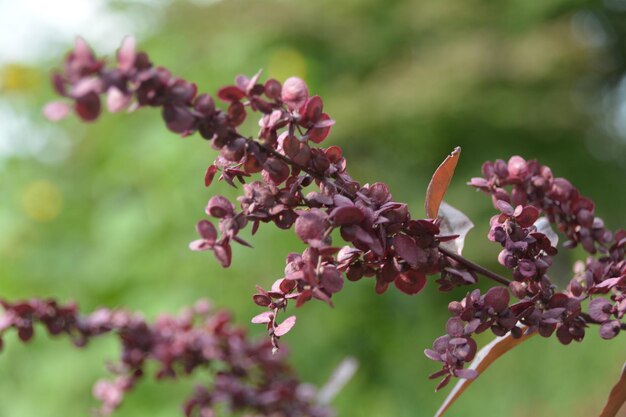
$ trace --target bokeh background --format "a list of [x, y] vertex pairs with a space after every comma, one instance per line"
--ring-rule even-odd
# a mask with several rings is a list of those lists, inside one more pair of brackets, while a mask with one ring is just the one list
[[[155, 62], [198, 84], [201, 91], [213, 92], [240, 73], [251, 74], [264, 67], [265, 75], [282, 79], [295, 74], [306, 79], [312, 91], [324, 97], [326, 110], [338, 121], [326, 143], [341, 145], [355, 179], [388, 182], [396, 199], [408, 202], [414, 215], [421, 215], [426, 184], [439, 162], [457, 144], [464, 150], [447, 200], [464, 211], [478, 224], [466, 241], [466, 256], [501, 272], [495, 260], [499, 248], [486, 240], [487, 222], [494, 211], [488, 199], [464, 185], [470, 177], [479, 174], [481, 162], [516, 155], [539, 159], [597, 202], [597, 211], [613, 229], [626, 224], [626, 0], [545, 0], [315, 0], [195, 1], [143, 0], [0, 0], [0, 296], [12, 299], [39, 296], [79, 301], [83, 309], [123, 306], [154, 316], [161, 311], [173, 312], [203, 296], [232, 310], [237, 320], [259, 338], [264, 330], [247, 323], [258, 310], [249, 300], [256, 283], [267, 286], [282, 274], [285, 253], [303, 249], [293, 232], [264, 228], [252, 239], [255, 249], [235, 248], [233, 267], [223, 271], [210, 254], [186, 250], [210, 194], [235, 195], [222, 183], [205, 190], [202, 173], [216, 154], [198, 137], [181, 139], [165, 130], [157, 112], [146, 110], [131, 114], [106, 115], [90, 126], [69, 119], [55, 126], [41, 118], [41, 106], [53, 96], [47, 78], [78, 34], [84, 36], [100, 54], [112, 55], [123, 36], [133, 33]], [[447, 302], [465, 293], [439, 294], [433, 284], [415, 298], [392, 291], [376, 297], [372, 280], [350, 283], [336, 298], [336, 308], [312, 302], [300, 311], [298, 325], [286, 339], [293, 364], [303, 379], [321, 385], [344, 356], [355, 356], [362, 366], [333, 404], [341, 416], [432, 416], [448, 391], [434, 394], [434, 383], [425, 377], [438, 368], [421, 354], [444, 329]], [[450, 416], [588, 416], [598, 412], [626, 357], [624, 337], [605, 343], [592, 328], [583, 343], [564, 347], [554, 339], [534, 338], [499, 361], [453, 406]], [[103, 363], [118, 356], [114, 343], [103, 339], [78, 352], [65, 340], [53, 340], [40, 333], [26, 348], [9, 336], [0, 359], [0, 416], [24, 417], [86, 416], [94, 405], [90, 384], [106, 374]], [[145, 382], [129, 397], [116, 416], [180, 416], [180, 403], [195, 382], [207, 380], [202, 376], [179, 384]], [[578, 251], [562, 251], [551, 276], [562, 284], [569, 280], [572, 261], [585, 255]]]

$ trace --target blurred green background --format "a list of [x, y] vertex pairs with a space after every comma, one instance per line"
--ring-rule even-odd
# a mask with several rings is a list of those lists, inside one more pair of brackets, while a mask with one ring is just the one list
[[[425, 186], [438, 163], [457, 145], [463, 146], [463, 155], [447, 199], [476, 221], [464, 252], [468, 257], [506, 274], [495, 261], [498, 248], [486, 240], [487, 223], [493, 212], [490, 201], [464, 184], [479, 172], [482, 162], [517, 154], [542, 161], [597, 202], [597, 211], [613, 229], [626, 226], [626, 62], [626, 1], [546, 0], [503, 1], [469, 0], [166, 1], [0, 1], [0, 245], [0, 296], [11, 299], [43, 295], [78, 301], [84, 309], [122, 306], [142, 311], [151, 318], [161, 311], [175, 312], [202, 296], [232, 310], [236, 319], [255, 336], [264, 337], [263, 329], [247, 323], [259, 310], [249, 300], [256, 283], [267, 286], [282, 275], [285, 253], [303, 250], [293, 232], [263, 228], [251, 241], [256, 249], [236, 248], [231, 269], [221, 269], [210, 253], [191, 253], [187, 247], [208, 198], [215, 193], [236, 194], [222, 183], [204, 189], [203, 172], [216, 155], [199, 137], [181, 139], [165, 130], [156, 110], [106, 116], [91, 126], [71, 119], [55, 126], [41, 118], [40, 107], [53, 96], [47, 78], [79, 33], [110, 57], [121, 39], [131, 32], [155, 62], [198, 84], [201, 91], [214, 92], [240, 73], [251, 75], [263, 67], [266, 75], [282, 80], [293, 74], [306, 78], [311, 90], [324, 98], [325, 108], [337, 122], [325, 144], [341, 145], [353, 176], [362, 182], [387, 181], [396, 199], [408, 202], [415, 217], [422, 215]], [[291, 361], [303, 379], [321, 385], [344, 356], [356, 356], [362, 367], [333, 403], [340, 416], [432, 416], [448, 392], [433, 393], [435, 384], [425, 377], [438, 368], [421, 353], [444, 329], [447, 301], [462, 297], [465, 290], [440, 295], [433, 284], [415, 298], [392, 291], [376, 297], [371, 279], [347, 284], [332, 309], [321, 303], [311, 303], [298, 312], [298, 325], [284, 340], [291, 350]], [[450, 416], [587, 416], [597, 414], [626, 357], [624, 336], [606, 343], [592, 327], [583, 343], [564, 347], [554, 339], [534, 338], [503, 358], [478, 381], [450, 411]], [[40, 331], [34, 342], [24, 347], [11, 335], [0, 358], [0, 417], [86, 416], [96, 404], [91, 397], [91, 383], [106, 374], [103, 361], [117, 358], [116, 346], [109, 339], [97, 341], [81, 352], [70, 348], [68, 340], [51, 340]], [[193, 382], [177, 384], [145, 382], [129, 397], [116, 416], [176, 416]], [[569, 280], [571, 263], [583, 253], [563, 251], [550, 276], [562, 284]]]

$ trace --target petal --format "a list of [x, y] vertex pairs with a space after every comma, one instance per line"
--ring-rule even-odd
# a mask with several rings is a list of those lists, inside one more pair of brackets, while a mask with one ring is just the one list
[[208, 244], [206, 240], [202, 239], [198, 239], [200, 240], [195, 240], [190, 243], [188, 248], [194, 251], [205, 251], [211, 249], [212, 246]]
[[196, 229], [199, 235], [211, 245], [215, 242], [217, 235], [216, 229], [212, 223], [206, 220], [200, 220], [196, 225]]
[[280, 337], [284, 335], [290, 331], [294, 326], [296, 322], [296, 316], [291, 316], [287, 318], [280, 324], [274, 329], [274, 335], [278, 337]]
[[119, 69], [123, 71], [128, 71], [132, 69], [135, 63], [136, 53], [135, 49], [136, 43], [134, 37], [129, 36], [124, 39], [120, 48], [117, 55]]
[[184, 133], [195, 128], [196, 118], [186, 106], [168, 104], [163, 107], [162, 116], [169, 130], [176, 133]]
[[314, 123], [319, 120], [322, 113], [323, 105], [322, 99], [318, 96], [313, 96], [308, 99], [304, 105], [303, 112], [302, 116], [304, 116], [302, 120], [305, 125], [308, 123]]
[[69, 114], [70, 108], [70, 104], [60, 101], [54, 101], [45, 105], [43, 109], [43, 115], [48, 119], [52, 121], [58, 121], [64, 119]]
[[588, 307], [589, 313], [592, 319], [598, 322], [602, 323], [607, 321], [610, 317], [610, 313], [611, 303], [607, 300], [603, 298], [595, 298], [590, 302]]
[[414, 295], [418, 293], [425, 287], [426, 283], [426, 278], [424, 274], [420, 272], [414, 270], [410, 270], [400, 274], [394, 281], [395, 286], [401, 291], [409, 295]]
[[494, 287], [489, 289], [485, 295], [485, 303], [494, 309], [495, 312], [499, 313], [505, 310], [509, 306], [510, 296], [508, 290], [504, 287]]
[[309, 130], [308, 135], [309, 140], [315, 143], [320, 143], [327, 137], [334, 122], [327, 113], [322, 113], [319, 119], [313, 128]]
[[269, 296], [262, 294], [257, 294], [253, 295], [253, 301], [258, 305], [262, 307], [267, 307], [271, 303], [271, 299]]
[[456, 369], [453, 374], [457, 377], [465, 379], [474, 379], [478, 377], [479, 373], [474, 369]]
[[393, 244], [397, 254], [413, 267], [417, 266], [418, 260], [418, 256], [421, 252], [418, 253], [419, 249], [414, 239], [411, 237], [401, 233], [394, 235]]
[[257, 324], [267, 323], [271, 322], [274, 316], [273, 312], [269, 311], [266, 311], [252, 318], [251, 321], [252, 323]]
[[205, 173], [205, 175], [204, 182], [206, 187], [210, 186], [213, 180], [215, 175], [218, 170], [217, 166], [213, 165], [210, 165], [207, 169]]
[[233, 102], [238, 101], [245, 97], [245, 92], [235, 86], [227, 86], [220, 89], [217, 94], [218, 98], [224, 101], [229, 102]]
[[127, 107], [131, 100], [131, 96], [125, 94], [120, 90], [114, 86], [107, 91], [107, 109], [111, 112], [118, 112], [122, 110]]
[[365, 216], [361, 209], [353, 205], [349, 206], [339, 207], [332, 211], [331, 217], [335, 225], [340, 226], [345, 226], [359, 224], [365, 217]]
[[281, 95], [282, 88], [281, 83], [274, 79], [270, 79], [265, 82], [264, 89], [265, 95], [270, 99], [276, 99], [280, 97]]
[[85, 121], [92, 121], [96, 119], [100, 115], [101, 109], [101, 104], [99, 96], [95, 92], [91, 92], [77, 99], [75, 105], [75, 109], [78, 115]]
[[532, 206], [525, 206], [519, 214], [515, 217], [520, 226], [525, 227], [529, 227], [534, 224], [539, 217], [539, 211], [536, 207]]

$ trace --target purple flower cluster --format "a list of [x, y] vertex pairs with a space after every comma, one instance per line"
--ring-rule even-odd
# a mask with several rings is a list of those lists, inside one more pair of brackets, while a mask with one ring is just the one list
[[[58, 91], [72, 91], [84, 83], [95, 86], [90, 93], [107, 95], [107, 102], [113, 102], [112, 95], [133, 109], [144, 106], [162, 106], [164, 120], [170, 130], [186, 136], [198, 131], [220, 154], [205, 174], [205, 185], [210, 185], [216, 176], [234, 186], [236, 180], [244, 184], [238, 210], [226, 197], [213, 196], [205, 208], [206, 214], [218, 220], [218, 228], [207, 220], [198, 221], [196, 228], [200, 238], [189, 245], [191, 249], [199, 251], [211, 250], [224, 268], [231, 264], [233, 242], [250, 246], [238, 233], [251, 223], [253, 235], [261, 223], [273, 223], [281, 229], [294, 228], [297, 235], [309, 247], [300, 255], [289, 254], [285, 274], [269, 291], [261, 289], [253, 298], [258, 305], [268, 308], [271, 313], [254, 320], [267, 325], [273, 342], [292, 327], [280, 327], [276, 322], [277, 311], [285, 308], [289, 299], [295, 299], [298, 306], [314, 298], [330, 303], [332, 295], [343, 288], [343, 273], [352, 281], [374, 276], [376, 293], [383, 294], [392, 283], [403, 293], [416, 294], [424, 288], [427, 275], [445, 270], [447, 275], [464, 277], [463, 284], [477, 282], [474, 274], [438, 251], [439, 242], [456, 238], [455, 236], [441, 236], [437, 219], [412, 220], [405, 203], [394, 202], [387, 186], [382, 183], [361, 185], [349, 176], [341, 149], [335, 145], [325, 148], [313, 147], [326, 138], [334, 121], [324, 112], [321, 98], [311, 95], [303, 80], [293, 77], [282, 83], [272, 79], [259, 83], [260, 72], [251, 78], [238, 76], [234, 85], [221, 88], [216, 97], [229, 104], [226, 111], [217, 110], [212, 97], [205, 94], [198, 95], [194, 84], [172, 76], [165, 69], [153, 67], [144, 53], [135, 53], [133, 40], [126, 39], [118, 54], [118, 65], [107, 69], [81, 40], [77, 42], [76, 49], [67, 56], [64, 73], [52, 76]], [[246, 118], [248, 112], [260, 112], [260, 129], [256, 141], [241, 135], [236, 129]], [[333, 245], [331, 236], [336, 229], [347, 245], [341, 247]], [[72, 93], [63, 95], [73, 100], [75, 110], [81, 97]], [[249, 183], [246, 178], [258, 173], [258, 179]], [[108, 108], [116, 111], [123, 107], [117, 104]]]
[[608, 249], [608, 253], [600, 258], [589, 257], [584, 264], [580, 261], [575, 267], [575, 275], [568, 287], [568, 293], [580, 300], [598, 295], [608, 294], [610, 298], [594, 298], [589, 302], [588, 310], [590, 321], [600, 325], [600, 336], [605, 339], [610, 339], [616, 336], [625, 326], [621, 321], [626, 311], [626, 262], [625, 258], [626, 246], [626, 230], [619, 230], [614, 235], [614, 242]]
[[[107, 68], [80, 39], [66, 59], [64, 71], [52, 77], [57, 92], [72, 101], [75, 112], [86, 121], [94, 120], [100, 113], [100, 96], [106, 94], [107, 107], [112, 111], [159, 106], [168, 129], [185, 136], [198, 132], [220, 154], [207, 169], [204, 180], [207, 187], [217, 178], [231, 185], [244, 184], [237, 206], [223, 196], [212, 196], [204, 210], [217, 224], [203, 218], [195, 225], [200, 238], [189, 245], [193, 251], [211, 251], [224, 267], [231, 265], [233, 242], [250, 247], [239, 233], [250, 224], [254, 235], [261, 223], [272, 223], [280, 229], [292, 229], [306, 246], [304, 251], [287, 255], [284, 275], [269, 288], [258, 287], [252, 301], [267, 310], [251, 320], [267, 327], [274, 352], [278, 347], [278, 340], [295, 326], [295, 315], [279, 321], [279, 313], [287, 308], [290, 300], [298, 307], [315, 298], [332, 305], [332, 296], [344, 288], [344, 277], [351, 281], [374, 277], [375, 292], [383, 294], [391, 284], [405, 294], [417, 294], [425, 287], [428, 275], [441, 274], [437, 281], [441, 291], [476, 283], [478, 273], [506, 287], [493, 287], [483, 295], [476, 289], [460, 301], [450, 303], [451, 318], [446, 326], [447, 334], [436, 340], [426, 356], [444, 365], [433, 377], [443, 377], [438, 389], [447, 384], [453, 376], [472, 379], [476, 373], [463, 367], [477, 352], [472, 335], [490, 329], [495, 334], [521, 336], [520, 324], [547, 337], [553, 334], [564, 344], [583, 339], [588, 324], [599, 324], [602, 337], [609, 338], [618, 334], [626, 307], [625, 231], [611, 232], [595, 214], [595, 205], [563, 178], [554, 178], [549, 168], [517, 156], [483, 164], [483, 177], [473, 178], [469, 184], [490, 195], [500, 213], [492, 218], [489, 239], [503, 247], [497, 260], [512, 272], [512, 281], [475, 264], [440, 243], [460, 237], [443, 227], [441, 219], [413, 219], [405, 203], [394, 201], [385, 183], [360, 184], [348, 174], [346, 160], [339, 146], [317, 147], [328, 135], [334, 121], [323, 110], [322, 98], [311, 95], [304, 81], [293, 76], [281, 84], [278, 80], [260, 81], [260, 72], [252, 77], [238, 76], [234, 84], [219, 89], [216, 97], [227, 104], [227, 110], [219, 110], [211, 96], [197, 93], [195, 84], [171, 75], [165, 68], [153, 67], [145, 53], [136, 53], [132, 39], [126, 39], [118, 53], [118, 66]], [[558, 249], [547, 232], [536, 225], [541, 214], [567, 236], [564, 246], [570, 248], [579, 244], [593, 256], [578, 271], [566, 291], [559, 293], [547, 274]], [[237, 129], [251, 112], [259, 112], [259, 131], [255, 138], [240, 134]], [[48, 104], [44, 111], [52, 119], [59, 119], [69, 112], [67, 101]], [[610, 299], [593, 298], [587, 314], [581, 304], [588, 298], [610, 293]], [[212, 396], [208, 391], [198, 392], [197, 404]], [[520, 300], [510, 306], [510, 293]], [[443, 196], [445, 188], [433, 193]], [[335, 245], [338, 236], [344, 242]]]
[[[626, 231], [620, 230], [613, 233], [605, 227], [603, 220], [595, 215], [595, 203], [584, 196], [564, 178], [554, 178], [550, 169], [533, 160], [527, 161], [517, 155], [507, 162], [500, 160], [484, 163], [482, 171], [485, 178], [473, 178], [469, 184], [492, 195], [495, 204], [499, 207], [505, 203], [518, 204], [527, 204], [542, 211], [569, 239], [563, 246], [570, 249], [580, 244], [588, 252], [597, 257], [589, 257], [584, 264], [578, 263], [575, 269], [575, 275], [567, 289], [569, 312], [580, 310], [580, 302], [593, 295], [610, 293], [611, 302], [602, 298], [596, 298], [590, 302], [588, 315], [581, 313], [587, 322], [599, 323], [602, 337], [608, 339], [616, 336], [621, 327], [620, 320], [626, 310], [626, 297], [622, 294], [626, 287], [626, 262], [624, 258], [626, 243]], [[526, 264], [522, 269], [527, 274], [543, 270], [542, 266], [549, 267], [551, 262], [545, 255], [534, 265]], [[576, 340], [581, 340], [584, 334], [581, 322], [583, 318], [577, 318], [573, 323], [570, 334]], [[521, 298], [527, 288], [522, 284], [513, 283], [511, 287], [512, 291]], [[571, 340], [569, 336], [556, 332], [562, 342]], [[506, 262], [510, 259], [501, 254], [500, 260]], [[542, 237], [542, 244], [547, 248], [546, 238]], [[506, 185], [511, 187], [510, 193], [505, 189]], [[553, 255], [549, 251], [544, 249], [546, 255]], [[490, 238], [496, 234], [491, 232]]]
[[536, 230], [534, 224], [539, 217], [539, 210], [532, 206], [518, 206], [514, 209], [511, 205], [501, 199], [495, 203], [502, 213], [491, 218], [491, 226], [488, 237], [492, 241], [499, 243], [504, 247], [498, 257], [499, 263], [512, 271], [515, 281], [509, 285], [514, 294], [521, 299], [527, 296], [533, 296], [539, 293], [549, 296], [554, 291], [546, 273], [552, 262], [552, 256], [558, 252], [546, 235]]
[[471, 292], [461, 301], [454, 301], [449, 304], [448, 309], [452, 315], [445, 326], [447, 334], [438, 338], [434, 341], [432, 349], [425, 349], [425, 354], [429, 359], [441, 362], [444, 368], [430, 375], [431, 379], [443, 377], [436, 389], [442, 388], [448, 384], [452, 376], [464, 378], [475, 378], [477, 375], [476, 371], [469, 369], [464, 369], [465, 364], [473, 359], [477, 350], [477, 345], [472, 336], [491, 328], [494, 334], [503, 335], [511, 331], [520, 334], [520, 329], [516, 327], [517, 319], [509, 307], [509, 294], [505, 287], [493, 287], [483, 297], [478, 289]]
[[[605, 252], [606, 246], [612, 242], [612, 233], [604, 227], [604, 223], [601, 218], [595, 216], [595, 204], [590, 199], [583, 197], [571, 183], [564, 178], [554, 177], [549, 167], [540, 164], [534, 160], [527, 161], [519, 156], [514, 156], [509, 159], [508, 163], [502, 160], [484, 163], [482, 169], [483, 177], [472, 178], [469, 184], [491, 195], [495, 206], [498, 201], [504, 201], [513, 206], [534, 206], [543, 211], [550, 221], [558, 226], [559, 230], [565, 234], [569, 240], [564, 243], [564, 247], [573, 248], [580, 243], [587, 252], [594, 254], [598, 250]], [[505, 190], [506, 186], [510, 186], [511, 191]]]
[[[564, 344], [583, 340], [588, 323], [600, 324], [600, 335], [607, 339], [614, 337], [622, 327], [620, 320], [626, 311], [626, 263], [624, 259], [626, 232], [619, 231], [613, 235], [595, 215], [593, 202], [583, 196], [564, 178], [554, 178], [549, 167], [515, 156], [507, 162], [500, 160], [485, 163], [482, 167], [484, 178], [473, 178], [469, 184], [492, 196], [494, 206], [501, 212], [490, 220], [489, 240], [501, 244], [503, 248], [498, 257], [499, 263], [512, 271], [513, 280], [508, 285], [510, 291], [503, 287], [493, 287], [482, 298], [478, 289], [470, 293], [461, 301], [450, 303], [449, 309], [453, 316], [446, 326], [447, 334], [437, 339], [432, 348], [425, 351], [427, 357], [443, 364], [443, 369], [433, 374], [433, 378], [444, 376], [437, 389], [446, 385], [452, 376], [472, 377], [467, 370], [462, 370], [465, 363], [473, 359], [476, 349], [472, 335], [490, 328], [495, 335], [500, 336], [510, 332], [513, 337], [521, 337], [520, 323], [526, 327], [528, 332], [536, 331], [546, 338], [555, 333], [559, 341]], [[606, 254], [598, 259], [591, 257], [581, 266], [565, 292], [557, 292], [547, 273], [557, 252], [555, 245], [546, 234], [538, 230], [536, 223], [542, 213], [571, 239], [563, 245], [570, 248], [579, 243], [589, 252]], [[611, 300], [596, 298], [589, 303], [589, 313], [583, 313], [581, 302], [593, 294], [602, 294], [612, 291]], [[509, 292], [521, 301], [509, 306]]]
[[74, 304], [63, 306], [52, 300], [35, 299], [14, 303], [0, 301], [4, 311], [0, 316], [0, 344], [4, 333], [14, 328], [22, 341], [27, 342], [33, 337], [36, 323], [42, 324], [51, 335], [68, 335], [77, 347], [83, 347], [93, 337], [107, 333], [114, 333], [120, 341], [122, 350], [119, 362], [109, 367], [115, 376], [111, 379], [98, 381], [93, 388], [93, 394], [101, 402], [100, 413], [107, 415], [120, 406], [126, 393], [132, 390], [145, 374], [147, 362], [156, 362], [157, 370], [154, 377], [158, 380], [190, 374], [199, 368], [210, 370], [214, 377], [211, 387], [199, 386], [184, 405], [185, 416], [211, 416], [225, 407], [233, 413], [250, 412], [254, 415], [293, 417], [297, 416], [326, 417], [330, 415], [329, 410], [314, 403], [312, 387], [300, 383], [284, 360], [284, 355], [274, 355], [269, 341], [254, 342], [248, 339], [244, 330], [232, 325], [229, 313], [225, 311], [214, 311], [207, 301], [201, 300], [177, 316], [162, 315], [153, 323], [146, 322], [140, 315], [123, 310], [99, 309], [88, 315], [81, 315]]

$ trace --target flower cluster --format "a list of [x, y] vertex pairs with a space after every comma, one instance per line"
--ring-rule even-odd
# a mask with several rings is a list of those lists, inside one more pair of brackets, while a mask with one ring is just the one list
[[448, 384], [452, 376], [467, 378], [474, 378], [478, 375], [475, 370], [464, 369], [465, 364], [473, 359], [476, 353], [477, 345], [472, 336], [491, 328], [495, 335], [503, 335], [510, 331], [519, 333], [520, 329], [516, 327], [517, 319], [509, 307], [509, 292], [503, 287], [493, 287], [483, 297], [478, 289], [471, 292], [460, 302], [454, 301], [449, 304], [448, 309], [453, 316], [448, 321], [446, 325], [447, 334], [436, 339], [432, 348], [424, 351], [427, 357], [432, 360], [442, 362], [444, 368], [432, 374], [430, 378], [443, 377], [436, 389], [438, 390]]
[[597, 295], [610, 294], [610, 300], [605, 298], [595, 298], [589, 302], [589, 315], [590, 321], [600, 324], [600, 336], [605, 339], [610, 339], [616, 336], [626, 325], [620, 321], [626, 312], [626, 261], [624, 257], [626, 249], [626, 231], [620, 230], [614, 234], [614, 243], [610, 246], [606, 255], [599, 258], [589, 257], [584, 264], [579, 261], [575, 267], [575, 275], [567, 288], [570, 294], [580, 300]]
[[[626, 296], [622, 295], [626, 281], [624, 250], [626, 232], [620, 231], [613, 235], [594, 214], [594, 203], [581, 195], [566, 179], [554, 178], [549, 167], [515, 156], [507, 162], [500, 160], [485, 163], [482, 168], [484, 178], [473, 178], [469, 184], [491, 195], [494, 205], [501, 213], [490, 220], [489, 240], [501, 244], [503, 248], [498, 257], [499, 263], [512, 271], [513, 280], [508, 285], [510, 292], [521, 301], [509, 306], [509, 292], [503, 287], [493, 287], [482, 298], [477, 290], [470, 293], [460, 302], [451, 302], [449, 309], [453, 316], [446, 326], [447, 334], [436, 340], [432, 350], [424, 351], [429, 358], [443, 363], [443, 369], [431, 376], [445, 376], [437, 388], [445, 386], [452, 376], [467, 375], [463, 366], [474, 357], [476, 345], [471, 336], [490, 328], [498, 337], [510, 332], [513, 337], [521, 337], [521, 331], [517, 323], [525, 325], [528, 332], [536, 331], [546, 338], [554, 333], [562, 344], [583, 340], [588, 323], [601, 323], [600, 332], [603, 338], [613, 338], [621, 328], [620, 320], [626, 308]], [[600, 252], [608, 255], [598, 259], [589, 257], [586, 267], [578, 267], [578, 273], [565, 292], [557, 292], [547, 273], [557, 252], [554, 242], [536, 226], [542, 213], [570, 239], [563, 246], [571, 248], [580, 243], [590, 253]], [[606, 293], [613, 289], [612, 302], [604, 298], [596, 298], [590, 302], [588, 315], [582, 311], [581, 302], [592, 294]]]
[[[344, 288], [344, 277], [351, 281], [373, 277], [375, 291], [382, 295], [392, 284], [401, 292], [412, 295], [422, 292], [429, 275], [440, 274], [437, 282], [441, 291], [476, 283], [478, 273], [506, 287], [493, 287], [482, 295], [477, 289], [448, 307], [453, 316], [446, 326], [447, 334], [438, 339], [426, 355], [444, 366], [432, 377], [443, 377], [438, 389], [455, 377], [471, 378], [477, 375], [463, 366], [475, 356], [477, 346], [471, 335], [490, 329], [495, 334], [521, 336], [520, 324], [547, 337], [555, 333], [563, 344], [582, 340], [588, 324], [600, 324], [601, 333], [606, 339], [618, 333], [626, 306], [625, 231], [611, 232], [595, 214], [595, 205], [563, 178], [554, 178], [549, 168], [517, 156], [483, 164], [483, 178], [473, 178], [469, 184], [491, 195], [499, 214], [492, 218], [489, 239], [503, 246], [498, 261], [512, 272], [512, 281], [476, 265], [442, 243], [455, 240], [464, 232], [446, 229], [442, 218], [413, 219], [405, 203], [394, 201], [385, 183], [360, 184], [349, 175], [343, 151], [337, 146], [320, 147], [335, 122], [323, 110], [322, 98], [312, 95], [304, 81], [293, 76], [281, 84], [278, 80], [260, 81], [260, 72], [252, 77], [238, 76], [234, 84], [220, 89], [216, 97], [226, 103], [226, 110], [219, 110], [211, 96], [197, 93], [195, 84], [171, 75], [166, 69], [152, 66], [146, 54], [136, 52], [132, 39], [126, 39], [118, 53], [118, 65], [108, 68], [81, 39], [66, 59], [64, 71], [52, 77], [56, 90], [67, 100], [49, 104], [44, 111], [49, 118], [58, 119], [66, 115], [72, 107], [83, 120], [92, 121], [100, 114], [100, 96], [105, 95], [109, 111], [159, 106], [168, 129], [185, 137], [197, 131], [220, 154], [207, 169], [204, 180], [207, 187], [217, 178], [231, 185], [244, 184], [237, 206], [223, 196], [212, 196], [204, 210], [217, 224], [203, 218], [195, 225], [200, 238], [189, 245], [192, 250], [211, 251], [225, 268], [232, 263], [232, 243], [250, 246], [239, 233], [250, 224], [254, 235], [261, 223], [272, 223], [280, 229], [292, 229], [307, 248], [287, 256], [284, 274], [270, 288], [258, 286], [252, 301], [267, 310], [251, 320], [267, 327], [273, 349], [278, 349], [278, 339], [295, 326], [295, 315], [279, 321], [278, 316], [292, 302], [298, 307], [315, 298], [332, 305], [332, 296]], [[577, 273], [566, 291], [559, 292], [546, 274], [557, 252], [555, 240], [536, 223], [542, 214], [569, 238], [564, 247], [580, 245], [593, 255]], [[237, 129], [252, 111], [259, 113], [259, 132], [254, 138], [241, 134]], [[585, 314], [581, 302], [590, 297], [611, 292], [610, 299], [594, 298]], [[520, 300], [510, 306], [510, 293]], [[198, 393], [199, 404], [206, 393]], [[442, 198], [446, 189], [435, 192]]]
[[[492, 195], [494, 205], [499, 201], [504, 201], [514, 206], [520, 205], [525, 206], [530, 205], [542, 210], [551, 222], [556, 224], [559, 230], [565, 234], [569, 240], [564, 243], [564, 247], [573, 248], [580, 243], [586, 251], [593, 254], [598, 250], [605, 252], [607, 246], [612, 240], [612, 234], [605, 226], [601, 218], [595, 216], [595, 204], [590, 199], [583, 197], [571, 183], [564, 178], [554, 177], [549, 167], [540, 164], [534, 160], [527, 161], [521, 157], [515, 156], [509, 159], [508, 163], [502, 160], [484, 163], [482, 169], [483, 177], [472, 178], [469, 184]], [[511, 190], [504, 189], [509, 185]]]
[[[331, 295], [343, 288], [342, 272], [352, 281], [374, 276], [376, 293], [383, 294], [392, 283], [403, 293], [416, 294], [424, 288], [427, 275], [442, 271], [451, 276], [465, 277], [463, 283], [476, 283], [475, 274], [440, 253], [438, 244], [457, 236], [441, 236], [437, 219], [412, 220], [405, 203], [394, 202], [386, 184], [378, 183], [361, 185], [349, 176], [341, 149], [335, 145], [327, 148], [313, 147], [326, 138], [334, 121], [324, 112], [321, 98], [311, 95], [303, 80], [293, 77], [282, 83], [272, 79], [260, 84], [258, 73], [251, 78], [238, 76], [234, 85], [222, 87], [216, 97], [229, 104], [226, 111], [218, 110], [211, 95], [198, 95], [194, 84], [172, 76], [166, 69], [153, 67], [146, 54], [135, 52], [133, 40], [127, 39], [119, 50], [117, 67], [107, 69], [81, 39], [67, 57], [64, 72], [53, 76], [57, 91], [73, 101], [76, 113], [86, 121], [98, 117], [95, 112], [86, 118], [79, 108], [87, 84], [90, 95], [106, 94], [109, 111], [116, 111], [128, 106], [130, 110], [145, 106], [160, 107], [168, 129], [186, 136], [198, 131], [220, 154], [205, 174], [205, 185], [210, 185], [216, 176], [234, 186], [236, 180], [244, 184], [238, 210], [226, 197], [213, 196], [205, 208], [206, 214], [218, 220], [218, 228], [207, 220], [198, 221], [196, 228], [200, 238], [189, 245], [191, 249], [200, 251], [211, 250], [224, 268], [231, 264], [233, 242], [249, 246], [238, 234], [251, 223], [253, 235], [261, 223], [272, 223], [282, 229], [292, 228], [308, 248], [300, 255], [288, 255], [285, 275], [269, 291], [261, 289], [253, 298], [258, 305], [269, 308], [270, 313], [254, 320], [267, 325], [274, 344], [289, 326], [279, 328], [275, 320], [279, 310], [285, 308], [291, 298], [300, 306], [314, 297], [330, 304]], [[260, 112], [260, 129], [256, 140], [247, 138], [236, 130], [249, 112]], [[348, 245], [334, 246], [331, 237], [336, 229]], [[70, 106], [66, 101], [49, 104], [45, 112], [52, 117], [50, 108]], [[259, 174], [256, 181], [246, 181], [253, 174]]]
[[199, 386], [184, 405], [185, 416], [213, 416], [216, 409], [226, 407], [233, 413], [250, 412], [254, 415], [294, 417], [326, 417], [330, 415], [329, 410], [314, 403], [314, 388], [299, 382], [284, 360], [284, 355], [274, 355], [269, 341], [254, 342], [247, 338], [243, 329], [233, 326], [228, 312], [214, 310], [207, 301], [201, 300], [177, 316], [162, 315], [153, 323], [146, 322], [140, 315], [124, 310], [99, 309], [88, 315], [81, 315], [75, 304], [61, 305], [52, 300], [33, 299], [14, 303], [0, 301], [5, 313], [0, 314], [0, 343], [4, 334], [11, 329], [16, 330], [21, 340], [27, 342], [33, 337], [35, 324], [42, 324], [51, 335], [68, 335], [76, 346], [83, 347], [92, 337], [114, 332], [120, 342], [122, 350], [119, 362], [109, 367], [115, 378], [96, 382], [92, 393], [101, 402], [100, 413], [107, 415], [120, 406], [126, 392], [132, 390], [145, 374], [147, 362], [155, 362], [158, 367], [154, 378], [158, 380], [190, 374], [199, 368], [209, 368], [214, 375], [211, 387]]
[[[626, 243], [626, 231], [620, 230], [613, 233], [605, 227], [603, 220], [595, 215], [595, 203], [584, 196], [564, 178], [555, 178], [550, 169], [533, 160], [527, 161], [516, 155], [507, 162], [500, 160], [484, 163], [482, 170], [484, 178], [473, 178], [469, 184], [491, 195], [496, 206], [510, 214], [511, 208], [509, 204], [527, 205], [524, 210], [540, 211], [569, 238], [562, 246], [572, 248], [580, 244], [591, 255], [584, 264], [580, 262], [575, 267], [575, 275], [568, 286], [566, 293], [567, 297], [569, 334], [562, 330], [556, 334], [563, 343], [573, 340], [581, 340], [584, 335], [584, 322], [601, 324], [600, 329], [601, 336], [606, 339], [616, 336], [622, 326], [620, 321], [626, 308], [626, 295], [622, 295], [626, 287], [626, 262], [624, 258]], [[528, 262], [515, 266], [516, 260], [503, 250], [498, 260], [505, 266], [511, 265], [517, 268], [516, 280], [522, 275], [529, 276], [544, 273], [551, 263], [549, 256], [555, 253], [554, 248], [549, 248], [549, 239], [544, 235], [538, 240], [539, 258], [534, 260], [534, 266]], [[511, 283], [511, 290], [519, 297], [536, 295], [538, 289], [528, 281]], [[580, 302], [595, 295], [611, 293], [611, 302], [604, 298], [595, 298], [589, 303], [589, 315], [581, 312]], [[493, 219], [490, 240], [502, 239], [503, 231], [493, 227]], [[539, 280], [535, 286], [545, 289], [552, 285], [548, 279]], [[545, 298], [550, 292], [545, 292], [543, 303], [551, 302]], [[537, 240], [537, 231], [531, 235]], [[505, 187], [511, 187], [510, 193]]]

